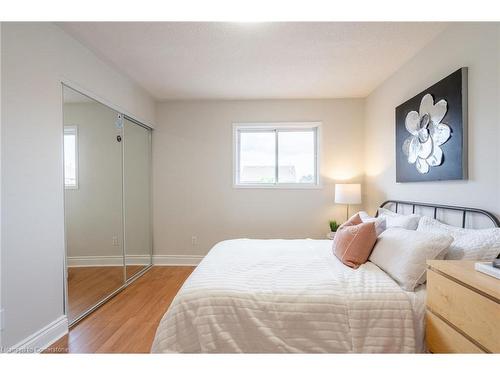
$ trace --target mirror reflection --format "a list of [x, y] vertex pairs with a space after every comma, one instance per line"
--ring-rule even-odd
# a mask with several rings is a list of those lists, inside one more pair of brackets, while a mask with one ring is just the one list
[[150, 158], [151, 142], [149, 130], [126, 119], [124, 119], [124, 136], [124, 197], [125, 231], [125, 253], [126, 275], [128, 280], [151, 263], [151, 231], [150, 221], [151, 217], [150, 206], [150, 168], [151, 162]]
[[124, 119], [120, 113], [68, 87], [63, 85], [64, 153], [65, 227], [66, 237], [67, 283], [67, 315], [70, 322], [77, 320], [91, 309], [123, 286], [130, 277], [151, 264], [150, 203], [150, 130]]

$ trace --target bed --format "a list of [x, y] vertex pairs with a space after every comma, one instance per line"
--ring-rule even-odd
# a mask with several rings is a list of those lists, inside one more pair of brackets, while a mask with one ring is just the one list
[[[404, 291], [392, 278], [370, 261], [355, 270], [343, 265], [332, 253], [330, 240], [261, 240], [239, 239], [219, 242], [201, 262], [181, 288], [159, 324], [151, 352], [157, 353], [416, 353], [424, 351], [425, 284], [412, 292]], [[465, 210], [464, 217], [470, 212], [494, 216], [481, 210], [435, 205], [431, 209]], [[418, 204], [411, 202], [387, 201], [382, 206], [393, 205], [397, 206]]]

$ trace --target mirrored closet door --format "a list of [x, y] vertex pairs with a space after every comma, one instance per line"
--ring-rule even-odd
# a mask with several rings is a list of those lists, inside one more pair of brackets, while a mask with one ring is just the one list
[[150, 174], [151, 162], [151, 131], [135, 123], [129, 119], [125, 119], [123, 128], [124, 136], [123, 146], [124, 150], [124, 215], [125, 239], [124, 244], [126, 275], [128, 280], [146, 267], [151, 264], [152, 245], [151, 224]]
[[76, 322], [126, 285], [129, 280], [151, 265], [150, 180], [151, 130], [139, 123], [126, 118], [120, 113], [75, 90], [63, 85], [64, 184], [66, 255], [67, 272], [66, 311], [70, 324]]

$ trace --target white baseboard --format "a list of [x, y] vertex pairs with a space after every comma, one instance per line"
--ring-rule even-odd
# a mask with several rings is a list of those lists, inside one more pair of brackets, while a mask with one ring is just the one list
[[68, 318], [64, 315], [57, 319], [33, 334], [14, 346], [8, 349], [7, 352], [14, 353], [38, 353], [44, 350], [63, 336], [68, 333]]
[[200, 255], [153, 255], [153, 264], [163, 266], [197, 266], [205, 256]]
[[[67, 257], [67, 261], [68, 267], [83, 267], [100, 266], [98, 267], [107, 266], [123, 266], [123, 256], [118, 255], [116, 256], [79, 256]], [[139, 255], [127, 255], [127, 265], [149, 265], [150, 261], [149, 256]]]
[[[89, 267], [118, 266], [123, 266], [123, 256], [81, 256], [79, 257], [68, 257], [67, 259], [68, 267]], [[153, 265], [165, 265], [194, 266], [198, 265], [204, 256], [198, 255], [153, 255]], [[140, 255], [127, 256], [127, 265], [149, 265], [149, 257]]]

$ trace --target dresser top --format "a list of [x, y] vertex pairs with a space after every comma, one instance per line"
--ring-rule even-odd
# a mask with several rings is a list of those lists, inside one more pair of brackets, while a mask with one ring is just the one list
[[500, 280], [475, 270], [474, 267], [476, 261], [455, 260], [428, 260], [427, 263], [432, 270], [437, 271], [459, 281], [460, 282], [480, 291], [492, 297], [498, 301], [500, 298]]

